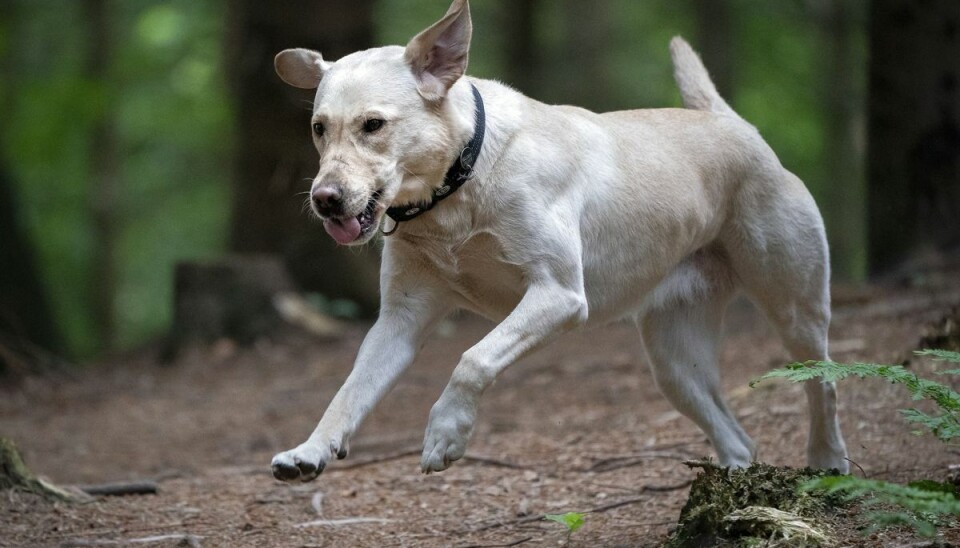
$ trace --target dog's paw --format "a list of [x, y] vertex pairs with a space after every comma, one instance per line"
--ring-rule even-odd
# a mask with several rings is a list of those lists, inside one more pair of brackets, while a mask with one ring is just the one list
[[815, 469], [829, 470], [836, 469], [842, 474], [849, 474], [850, 462], [847, 457], [845, 450], [836, 450], [832, 451], [826, 450], [820, 451], [808, 451], [808, 466]]
[[347, 455], [347, 449], [346, 444], [318, 444], [308, 441], [295, 448], [278, 454], [273, 457], [271, 464], [272, 471], [275, 478], [282, 481], [299, 481], [306, 482], [315, 479], [324, 469], [335, 454], [337, 459], [344, 459]]
[[475, 413], [472, 409], [462, 405], [450, 404], [443, 397], [434, 406], [430, 414], [430, 418], [426, 431], [421, 462], [421, 472], [426, 473], [437, 472], [447, 469], [451, 463], [463, 457], [473, 428]]

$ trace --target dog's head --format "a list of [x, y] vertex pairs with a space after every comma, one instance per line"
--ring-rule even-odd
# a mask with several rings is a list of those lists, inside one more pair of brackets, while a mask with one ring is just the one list
[[429, 201], [433, 187], [440, 183], [466, 129], [472, 131], [472, 123], [456, 116], [448, 103], [448, 92], [466, 71], [472, 27], [467, 0], [455, 0], [445, 16], [412, 39], [405, 48], [396, 46], [371, 49], [351, 54], [335, 62], [324, 61], [320, 53], [305, 49], [289, 49], [277, 54], [275, 61], [276, 71], [285, 82], [296, 87], [316, 90], [311, 125], [314, 143], [320, 155], [319, 171], [312, 184], [310, 199], [312, 209], [323, 220], [325, 229], [338, 243], [352, 245], [364, 244], [374, 235], [385, 211], [390, 206]]

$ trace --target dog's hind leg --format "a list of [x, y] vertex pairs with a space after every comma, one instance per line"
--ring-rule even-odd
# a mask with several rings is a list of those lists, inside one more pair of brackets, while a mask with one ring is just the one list
[[[725, 247], [745, 291], [762, 310], [778, 332], [793, 360], [828, 360], [828, 332], [830, 320], [829, 257], [823, 224], [813, 201], [798, 179], [786, 171], [783, 180], [771, 181], [781, 187], [782, 192], [764, 196], [743, 209], [751, 216], [732, 228]], [[804, 385], [809, 407], [810, 429], [807, 449], [808, 465], [817, 468], [835, 468], [845, 473], [849, 468], [846, 449], [840, 429], [837, 413], [837, 396], [835, 384], [811, 380]]]
[[[681, 287], [679, 298], [668, 296], [665, 303], [656, 303], [646, 315], [641, 324], [643, 339], [656, 381], [661, 391], [678, 410], [697, 424], [707, 435], [716, 450], [720, 464], [727, 466], [747, 467], [754, 458], [754, 444], [739, 424], [722, 397], [718, 367], [718, 351], [723, 313], [733, 291], [724, 281], [718, 284], [716, 278], [702, 277], [702, 271], [689, 269], [682, 264], [671, 277], [681, 279], [678, 283], [682, 285], [701, 282], [708, 284], [694, 295], [683, 295], [685, 288]], [[664, 283], [671, 284], [670, 277]]]

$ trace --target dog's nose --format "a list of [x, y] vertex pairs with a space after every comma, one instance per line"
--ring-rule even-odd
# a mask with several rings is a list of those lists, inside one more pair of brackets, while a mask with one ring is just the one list
[[338, 214], [342, 211], [342, 189], [338, 186], [319, 186], [312, 191], [311, 197], [315, 207], [320, 214], [324, 216], [330, 216]]

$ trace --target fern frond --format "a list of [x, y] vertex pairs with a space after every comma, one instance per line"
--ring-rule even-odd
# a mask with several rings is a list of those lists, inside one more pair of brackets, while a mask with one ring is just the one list
[[943, 516], [960, 517], [960, 502], [952, 491], [935, 482], [919, 482], [909, 485], [903, 485], [877, 480], [873, 480], [848, 476], [826, 476], [809, 481], [800, 488], [804, 490], [823, 490], [830, 494], [839, 494], [848, 499], [866, 499], [862, 502], [869, 507], [884, 504], [897, 505], [908, 512], [874, 512], [869, 515], [874, 524], [882, 526], [904, 524], [915, 528], [917, 532], [925, 536], [930, 536], [935, 533], [936, 521]]
[[898, 373], [898, 370], [907, 373], [901, 366], [894, 366], [865, 363], [846, 364], [826, 361], [809, 361], [792, 363], [781, 369], [772, 370], [759, 378], [750, 382], [751, 388], [764, 380], [775, 378], [784, 378], [793, 382], [803, 382], [817, 378], [821, 378], [825, 382], [834, 382], [851, 376], [855, 376], [860, 378], [881, 376], [886, 377]]
[[[922, 350], [916, 351], [913, 353], [920, 356], [929, 356], [938, 361], [945, 361], [960, 364], [960, 352], [938, 349], [926, 349]], [[956, 371], [960, 371], [960, 370], [953, 370]]]
[[929, 415], [914, 408], [902, 409], [899, 411], [906, 421], [923, 426], [931, 432], [937, 438], [946, 443], [950, 443], [954, 439], [960, 438], [960, 418], [955, 414]]

